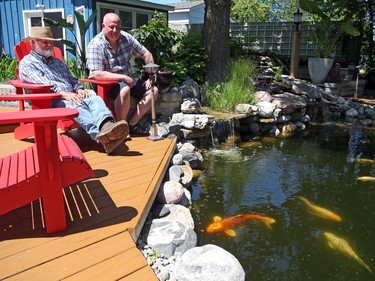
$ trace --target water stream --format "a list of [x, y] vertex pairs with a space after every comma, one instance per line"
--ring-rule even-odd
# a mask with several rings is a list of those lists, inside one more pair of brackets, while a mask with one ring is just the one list
[[[375, 182], [357, 180], [361, 176], [375, 176], [375, 146], [375, 132], [352, 124], [336, 124], [332, 123], [316, 126], [288, 138], [273, 138], [267, 137], [244, 143], [215, 146], [204, 153], [205, 161], [203, 172], [193, 187], [193, 206], [192, 211], [196, 225], [195, 228], [198, 235], [198, 245], [215, 244], [232, 253], [240, 262], [246, 272], [247, 280], [375, 280], [375, 275], [368, 271], [375, 271]], [[206, 233], [206, 227], [213, 222], [214, 215], [224, 218], [247, 213], [254, 213], [276, 219], [271, 229], [256, 221], [248, 221], [235, 228], [236, 236], [231, 237], [224, 233]], [[338, 250], [330, 248], [323, 233], [329, 232], [347, 241], [353, 250], [369, 268]], [[308, 208], [297, 196], [302, 196], [319, 206], [334, 212], [342, 218], [341, 222], [325, 219], [310, 213]], [[359, 163], [359, 159], [368, 159], [367, 163]]]

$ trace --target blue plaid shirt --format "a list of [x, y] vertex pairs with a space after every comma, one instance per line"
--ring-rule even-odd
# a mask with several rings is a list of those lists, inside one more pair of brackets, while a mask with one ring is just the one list
[[130, 62], [133, 56], [142, 57], [148, 50], [133, 37], [133, 36], [121, 30], [121, 34], [118, 40], [118, 47], [117, 52], [114, 51], [102, 32], [95, 36], [91, 41], [88, 46], [86, 54], [87, 62], [87, 67], [90, 71], [90, 77], [92, 77], [92, 72], [98, 70], [127, 75], [132, 77], [132, 71]]
[[59, 93], [57, 92], [63, 91], [74, 92], [78, 89], [83, 87], [77, 78], [73, 77], [67, 65], [62, 61], [54, 57], [51, 57], [47, 59], [33, 51], [22, 59], [19, 65], [19, 74], [21, 82], [35, 83], [46, 84], [53, 84], [52, 92]]

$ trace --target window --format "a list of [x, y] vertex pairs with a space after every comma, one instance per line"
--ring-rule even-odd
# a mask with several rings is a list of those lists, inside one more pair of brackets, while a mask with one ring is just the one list
[[121, 25], [122, 30], [124, 30], [128, 32], [132, 29], [133, 29], [132, 12], [126, 11], [119, 11], [119, 16], [121, 21], [122, 27]]
[[[57, 20], [64, 17], [63, 9], [48, 9], [43, 11], [39, 10], [28, 10], [23, 12], [24, 27], [25, 33], [25, 37], [29, 36], [31, 27], [36, 26], [45, 26], [45, 24], [43, 20], [43, 18], [49, 18], [55, 20]], [[52, 31], [53, 34], [55, 38], [65, 38], [64, 28], [51, 27]], [[53, 44], [61, 49], [64, 54], [64, 52], [63, 44], [57, 41]]]
[[148, 15], [143, 13], [136, 13], [136, 23], [137, 27], [139, 27], [143, 25], [148, 23]]
[[101, 30], [101, 26], [102, 20], [105, 14], [109, 12], [113, 12], [119, 15], [120, 19], [121, 19], [122, 29], [123, 30], [128, 32], [133, 29], [138, 28], [143, 25], [148, 23], [151, 19], [154, 13], [154, 10], [143, 9], [140, 7], [129, 7], [110, 4], [104, 3], [97, 3], [98, 11], [99, 11], [98, 18], [101, 20], [98, 23], [98, 30]]

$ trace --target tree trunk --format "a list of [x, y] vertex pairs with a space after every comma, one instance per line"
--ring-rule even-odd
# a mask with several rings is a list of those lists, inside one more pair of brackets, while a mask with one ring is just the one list
[[205, 18], [203, 30], [204, 46], [208, 56], [207, 74], [206, 81], [211, 84], [223, 81], [227, 77], [229, 68], [230, 58], [229, 34], [230, 12], [230, 1], [226, 0], [205, 0]]
[[374, 2], [375, 1], [372, 0], [368, 1], [369, 22], [369, 28], [368, 35], [369, 45], [368, 58], [368, 62], [370, 66], [373, 66], [374, 60], [373, 56], [374, 44], [374, 27], [373, 29], [374, 21], [374, 12], [373, 8]]

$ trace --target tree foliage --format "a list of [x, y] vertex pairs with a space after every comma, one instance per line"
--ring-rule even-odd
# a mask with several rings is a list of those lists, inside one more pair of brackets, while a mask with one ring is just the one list
[[[186, 36], [181, 32], [177, 30], [169, 28], [166, 18], [163, 13], [155, 12], [151, 22], [131, 31], [132, 35], [146, 47], [153, 55], [155, 61], [161, 68], [161, 70], [173, 72], [173, 83], [178, 85], [188, 78], [193, 79], [199, 83], [203, 83], [206, 72], [206, 64], [207, 56], [203, 48], [202, 37], [194, 34], [190, 34]], [[142, 68], [143, 61], [139, 59], [136, 59], [136, 65], [138, 69]]]
[[297, 10], [298, 6], [298, 0], [286, 0], [282, 1], [270, 0], [232, 0], [232, 3], [230, 15], [232, 20], [238, 22], [270, 22], [289, 21], [293, 21], [293, 13]]
[[162, 67], [164, 63], [172, 59], [176, 54], [181, 44], [184, 34], [178, 30], [172, 29], [168, 27], [168, 23], [166, 18], [163, 14], [159, 12], [155, 12], [152, 18], [149, 23], [131, 31], [131, 34], [147, 48], [153, 55], [155, 62]]
[[262, 22], [266, 21], [266, 15], [270, 9], [270, 5], [267, 3], [265, 3], [269, 1], [246, 0], [233, 0], [230, 13], [231, 19], [236, 22]]
[[315, 29], [309, 32], [309, 40], [314, 41], [315, 51], [315, 55], [319, 57], [326, 58], [330, 56], [335, 46], [338, 39], [345, 33], [354, 36], [359, 36], [360, 32], [352, 25], [353, 19], [355, 18], [354, 14], [350, 14], [347, 10], [348, 0], [343, 0], [337, 1], [328, 5], [326, 1], [320, 0], [300, 0], [301, 8], [308, 13], [315, 23]]

